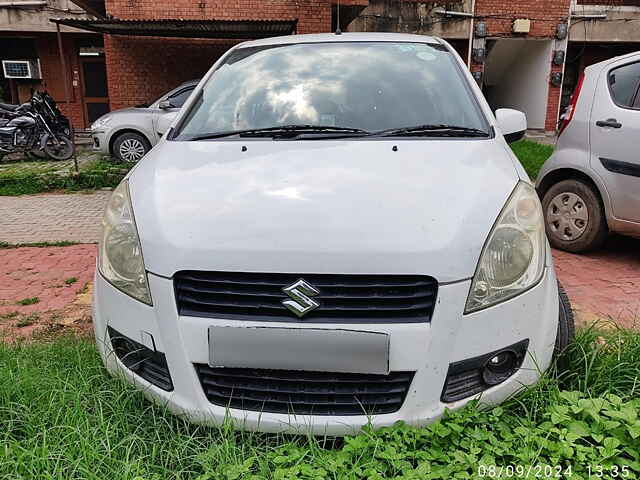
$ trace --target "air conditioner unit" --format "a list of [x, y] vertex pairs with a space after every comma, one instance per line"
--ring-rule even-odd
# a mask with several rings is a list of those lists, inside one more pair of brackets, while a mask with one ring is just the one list
[[5, 78], [18, 79], [42, 79], [39, 59], [34, 60], [2, 60], [3, 71]]

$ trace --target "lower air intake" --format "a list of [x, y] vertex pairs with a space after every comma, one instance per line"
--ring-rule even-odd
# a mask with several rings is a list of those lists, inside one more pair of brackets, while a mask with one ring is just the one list
[[112, 328], [108, 326], [108, 332], [114, 352], [118, 359], [128, 368], [139, 376], [165, 391], [173, 391], [173, 385], [165, 355], [159, 352], [151, 350], [139, 343], [123, 335]]
[[342, 415], [368, 415], [394, 413], [400, 409], [404, 401], [415, 372], [393, 372], [387, 375], [379, 375], [278, 370], [226, 368], [213, 368], [204, 364], [195, 364], [204, 391], [209, 401], [216, 405], [242, 410], [288, 414], [329, 416]]

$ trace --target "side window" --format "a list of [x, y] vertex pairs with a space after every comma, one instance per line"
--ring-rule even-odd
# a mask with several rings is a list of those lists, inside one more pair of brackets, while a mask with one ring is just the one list
[[194, 89], [194, 87], [182, 90], [171, 96], [168, 99], [175, 108], [181, 108], [186, 100]]
[[618, 106], [625, 108], [634, 108], [640, 84], [640, 63], [633, 63], [616, 68], [610, 71], [608, 77], [608, 82], [610, 87], [610, 91], [613, 99]]

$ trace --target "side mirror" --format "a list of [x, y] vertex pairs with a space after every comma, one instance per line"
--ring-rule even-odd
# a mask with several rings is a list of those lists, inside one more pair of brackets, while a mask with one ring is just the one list
[[171, 112], [159, 116], [157, 123], [157, 133], [161, 136], [165, 134], [168, 130], [176, 117], [178, 112]]
[[163, 100], [158, 104], [158, 108], [162, 110], [166, 110], [174, 107], [169, 100]]
[[525, 113], [512, 109], [498, 109], [495, 113], [498, 126], [508, 143], [512, 143], [522, 139], [524, 137], [527, 127], [527, 121]]

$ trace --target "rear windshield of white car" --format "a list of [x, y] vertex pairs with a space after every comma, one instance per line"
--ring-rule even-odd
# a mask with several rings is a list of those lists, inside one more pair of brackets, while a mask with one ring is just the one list
[[447, 125], [488, 131], [488, 126], [454, 56], [443, 46], [438, 44], [395, 42], [332, 42], [324, 43], [291, 44], [241, 48], [232, 51], [212, 75], [172, 137], [176, 140], [190, 140], [216, 133], [297, 125], [329, 126], [350, 128], [373, 132], [422, 125]]

